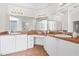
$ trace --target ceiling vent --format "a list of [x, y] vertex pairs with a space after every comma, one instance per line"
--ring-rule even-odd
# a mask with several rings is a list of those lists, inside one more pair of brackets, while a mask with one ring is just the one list
[[67, 4], [68, 3], [59, 3], [60, 8], [61, 7]]

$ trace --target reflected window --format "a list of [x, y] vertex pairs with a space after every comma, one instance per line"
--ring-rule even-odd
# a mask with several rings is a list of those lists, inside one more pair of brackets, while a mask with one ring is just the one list
[[47, 20], [42, 20], [38, 21], [36, 25], [38, 31], [39, 30], [46, 31], [47, 29]]
[[48, 29], [49, 31], [53, 31], [57, 30], [57, 28], [56, 21], [50, 20], [48, 20]]
[[17, 31], [17, 27], [18, 21], [19, 19], [15, 17], [11, 16], [10, 17], [10, 31], [13, 33]]

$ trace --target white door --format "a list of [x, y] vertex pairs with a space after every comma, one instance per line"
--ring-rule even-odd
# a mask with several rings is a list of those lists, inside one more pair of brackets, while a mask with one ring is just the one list
[[58, 39], [58, 40], [57, 44], [58, 42], [57, 47], [57, 55], [60, 56], [76, 56], [77, 54], [77, 48], [75, 44], [76, 43], [69, 42], [64, 40]]
[[15, 41], [14, 36], [10, 35], [5, 35], [0, 37], [1, 43], [1, 54], [3, 55], [15, 52]]
[[33, 48], [34, 46], [34, 37], [30, 35], [28, 35], [28, 48]]
[[15, 35], [16, 45], [16, 51], [20, 51], [28, 49], [27, 48], [27, 35]]

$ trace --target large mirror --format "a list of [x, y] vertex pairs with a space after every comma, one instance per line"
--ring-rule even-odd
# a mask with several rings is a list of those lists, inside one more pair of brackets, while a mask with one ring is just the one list
[[61, 30], [61, 27], [59, 22], [54, 20], [42, 19], [36, 19], [31, 17], [27, 17], [15, 16], [10, 16], [10, 32], [14, 32], [12, 33], [17, 32], [26, 32], [34, 30], [47, 31], [54, 31]]
[[33, 30], [35, 30], [35, 28], [36, 20], [34, 18], [30, 17], [17, 16], [10, 16], [10, 32], [14, 32], [12, 33], [17, 32], [25, 32]]
[[22, 29], [22, 23], [20, 19], [18, 17], [10, 16], [10, 32], [14, 33], [15, 32], [23, 30]]

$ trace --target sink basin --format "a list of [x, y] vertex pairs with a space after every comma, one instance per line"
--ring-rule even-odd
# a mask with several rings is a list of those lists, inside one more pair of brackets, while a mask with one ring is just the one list
[[71, 38], [72, 36], [64, 34], [58, 34], [54, 36], [65, 38]]

